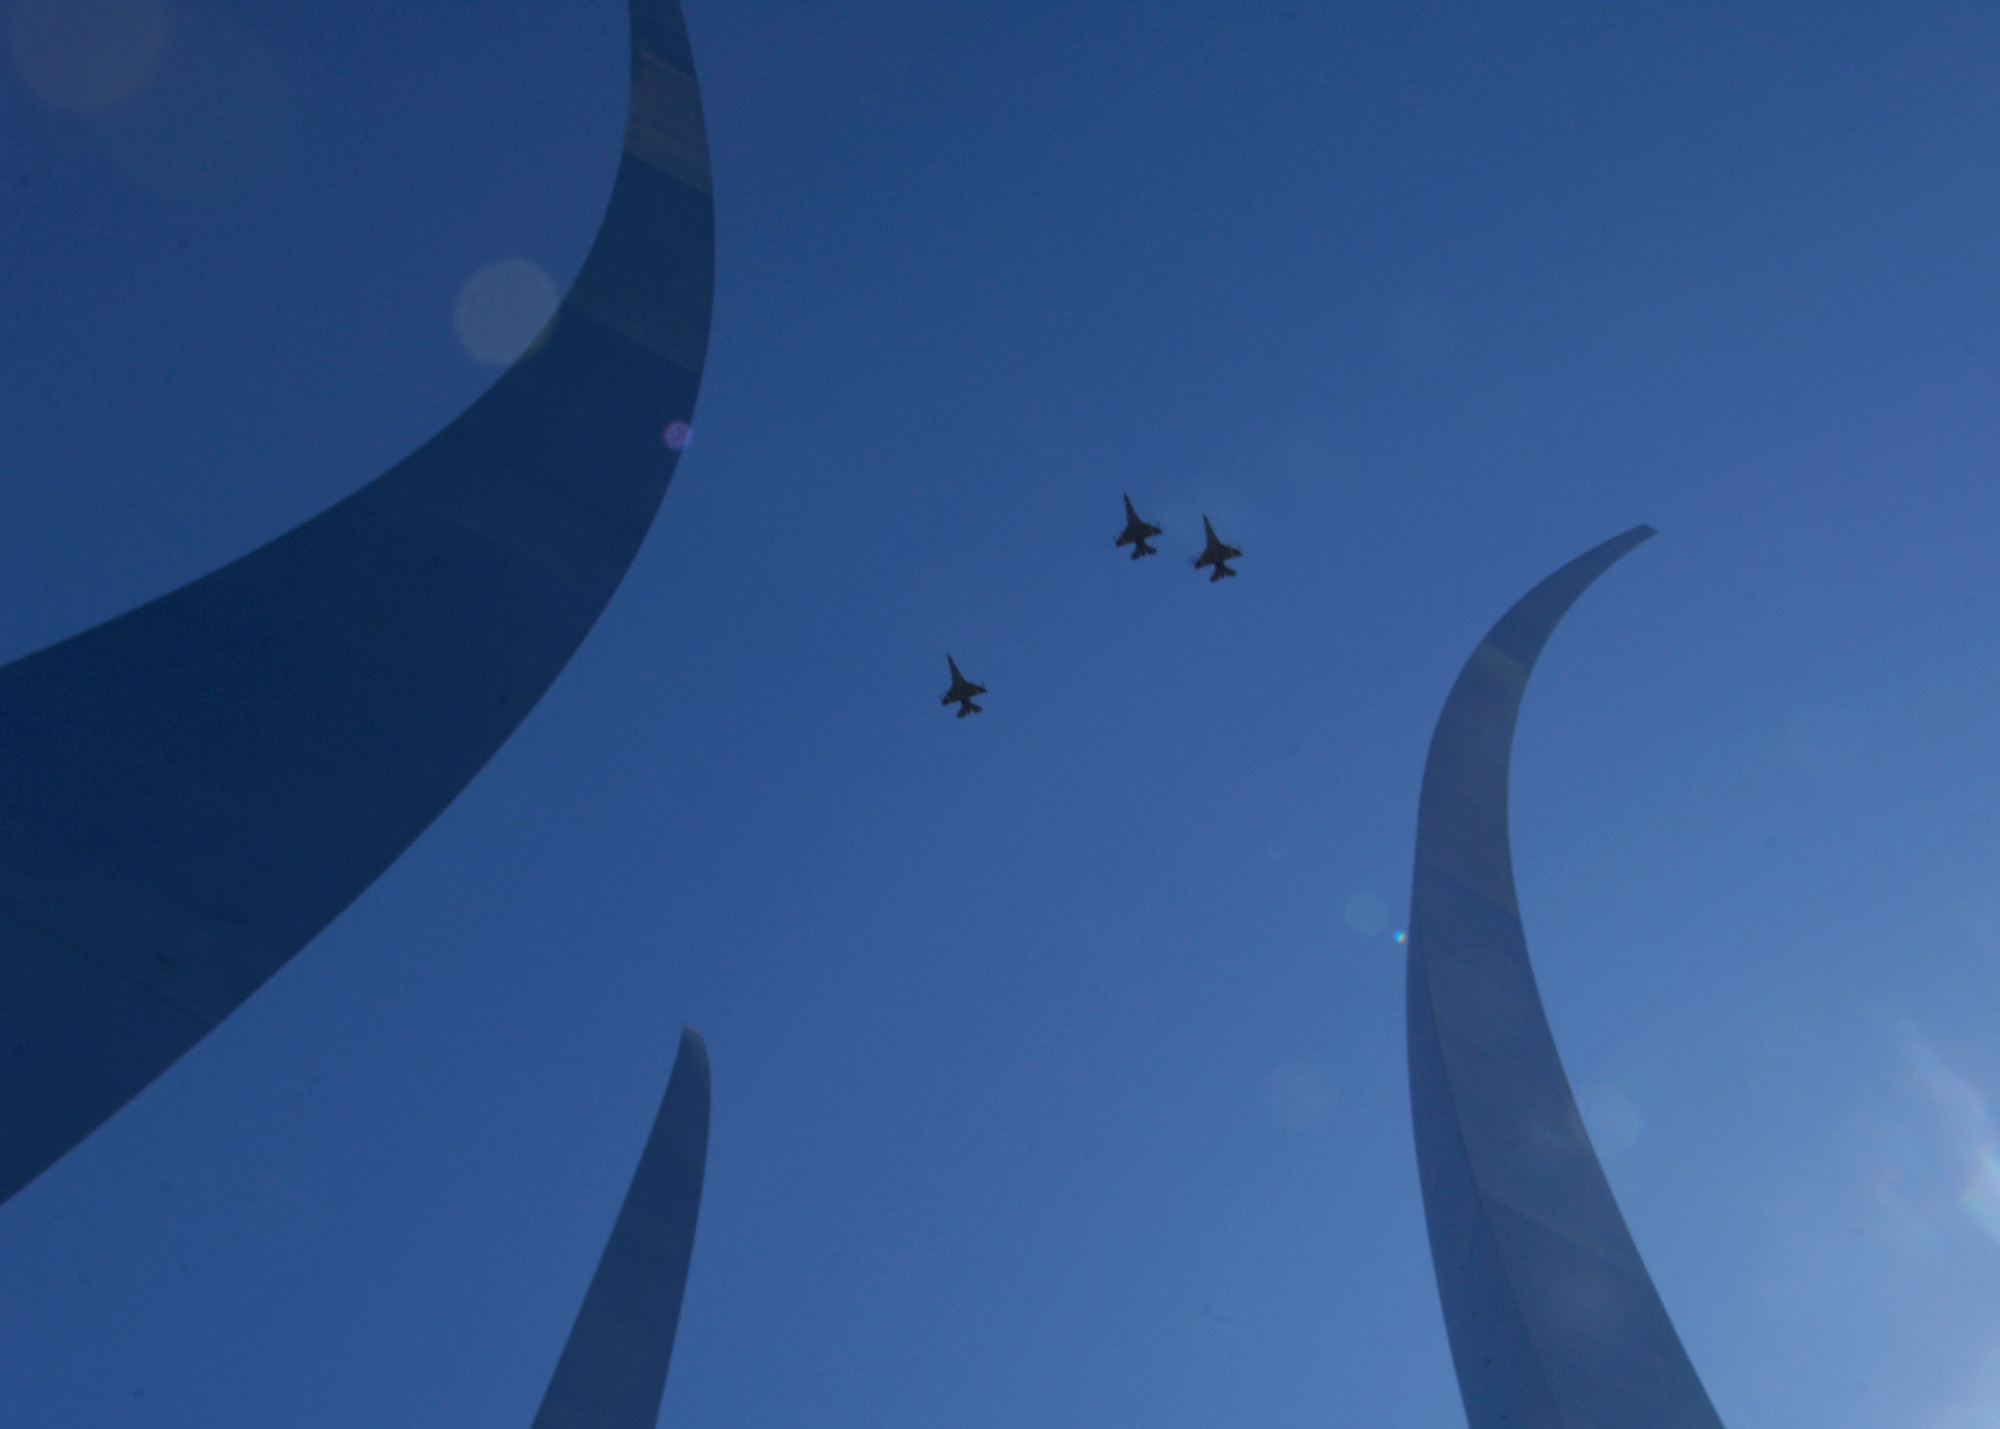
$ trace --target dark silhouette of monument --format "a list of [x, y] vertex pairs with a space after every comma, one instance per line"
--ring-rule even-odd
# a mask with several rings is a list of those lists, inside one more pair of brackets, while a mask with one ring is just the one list
[[1434, 1266], [1470, 1429], [1722, 1429], [1720, 1422], [1643, 1265], [1582, 1125], [1538, 996], [1516, 898], [1508, 832], [1508, 771], [1514, 727], [1529, 676], [1556, 623], [1599, 574], [1654, 532], [1642, 525], [1586, 553], [1535, 587], [1494, 626], [1458, 676], [1436, 727], [1423, 778], [1408, 947], [1408, 1050], [1416, 1143]]
[[690, 1262], [703, 1183], [710, 1108], [709, 1064], [703, 1040], [690, 1028], [684, 1029], [673, 1073], [636, 1173], [532, 1429], [653, 1429], [658, 1420]]
[[0, 669], [0, 1201], [13, 1194], [102, 1123], [240, 1005], [389, 866], [483, 767], [555, 679], [608, 602], [650, 527], [685, 440], [706, 355], [713, 279], [713, 211], [702, 105], [676, 0], [631, 0], [631, 89], [622, 160], [600, 234], [545, 336], [460, 417], [389, 473], [263, 548], [143, 607]]

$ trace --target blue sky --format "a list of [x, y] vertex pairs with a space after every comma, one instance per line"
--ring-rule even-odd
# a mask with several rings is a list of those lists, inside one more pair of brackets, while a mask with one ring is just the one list
[[[1346, 916], [1360, 894], [1403, 914], [1423, 748], [1456, 667], [1508, 603], [1572, 554], [1641, 520], [1663, 533], [1589, 592], [1542, 660], [1517, 742], [1513, 824], [1524, 914], [1555, 1031], [1634, 1233], [1725, 1422], [1781, 1429], [1989, 1429], [2000, 1415], [2000, 595], [1993, 583], [2000, 431], [2000, 15], [1973, 5], [1523, 6], [692, 4], [717, 180], [719, 267], [713, 347], [693, 445], [628, 583], [559, 685], [479, 781], [387, 876], [238, 1016], [0, 1216], [0, 1422], [103, 1425], [526, 1425], [636, 1159], [684, 1020], [708, 1036], [716, 1077], [708, 1194], [667, 1405], [668, 1423], [901, 1425], [1461, 1423], [1422, 1225], [1407, 1113], [1399, 950]], [[0, 118], [0, 659], [25, 653], [212, 568], [354, 489], [436, 431], [492, 380], [453, 322], [476, 273], [521, 259], [566, 285], [601, 216], [622, 123], [625, 29], [616, 2], [169, 6], [156, 55], [109, 101], [37, 68], [14, 0]], [[1245, 553], [1240, 580], [1211, 588], [1187, 567], [1205, 510]], [[1122, 490], [1167, 529], [1162, 560], [1133, 565], [1112, 549]], [[993, 692], [977, 721], [939, 710], [947, 649]]]

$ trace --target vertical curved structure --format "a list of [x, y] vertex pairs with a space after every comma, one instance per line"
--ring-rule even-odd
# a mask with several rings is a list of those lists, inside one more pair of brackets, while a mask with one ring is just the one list
[[1531, 968], [1515, 892], [1508, 832], [1508, 781], [1512, 737], [1529, 674], [1560, 618], [1598, 575], [1654, 532], [1643, 525], [1589, 551], [1535, 587], [1493, 627], [1457, 677], [1433, 736], [1422, 785], [1408, 953], [1408, 1044], [1415, 1136], [1433, 1259], [1459, 1384], [1471, 1429], [1721, 1429], [1721, 1424], [1654, 1288], [1586, 1135], [1551, 1035]]
[[691, 1257], [704, 1176], [710, 1105], [709, 1067], [705, 1046], [695, 1030], [684, 1027], [675, 1066], [656, 1121], [607, 1246], [532, 1429], [654, 1429], [658, 1419]]
[[0, 1201], [13, 1194], [125, 1104], [246, 999], [380, 874], [477, 774], [551, 684], [608, 603], [658, 510], [696, 400], [710, 325], [714, 248], [707, 140], [687, 36], [676, 0], [631, 0], [631, 90], [622, 161], [598, 238], [542, 341], [436, 438], [358, 493], [248, 556], [128, 614], [0, 669]]

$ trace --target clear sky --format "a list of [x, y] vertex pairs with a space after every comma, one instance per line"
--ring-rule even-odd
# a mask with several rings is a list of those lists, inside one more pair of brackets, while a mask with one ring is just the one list
[[[665, 1421], [881, 1429], [1462, 1423], [1424, 1237], [1404, 1081], [1400, 950], [1418, 783], [1431, 724], [1458, 666], [1504, 607], [1559, 563], [1640, 520], [1663, 533], [1591, 590], [1543, 657], [1516, 747], [1513, 833], [1526, 923], [1558, 1041], [1632, 1229], [1724, 1420], [1738, 1429], [1985, 1429], [2000, 1424], [2000, 866], [2000, 11], [1978, 5], [962, 4], [689, 3], [717, 176], [719, 266], [714, 341], [694, 438], [652, 537], [595, 635], [514, 741], [399, 865], [216, 1035], [0, 1215], [0, 1423], [64, 1426], [526, 1426], [615, 1213], [687, 1020], [708, 1036], [716, 1084], [708, 1188]], [[619, 0], [351, 0], [341, 6], [93, 0], [127, 38], [95, 71], [52, 61], [39, 0], [11, 0], [0, 140], [0, 659], [28, 652], [206, 571], [350, 492], [438, 430], [490, 381], [519, 304], [579, 267], [614, 173], [627, 61]], [[1239, 580], [1212, 587], [1187, 567], [1205, 511], [1244, 552]], [[1112, 547], [1122, 490], [1167, 531], [1161, 559], [1133, 565]], [[977, 720], [940, 710], [947, 650], [992, 692]]]

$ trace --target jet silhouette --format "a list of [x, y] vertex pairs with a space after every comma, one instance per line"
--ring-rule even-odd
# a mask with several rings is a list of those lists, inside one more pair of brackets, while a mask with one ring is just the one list
[[957, 717], [961, 719], [971, 714], [981, 712], [983, 707], [974, 702], [974, 697], [987, 693], [985, 686], [967, 680], [960, 671], [952, 657], [947, 656], [953, 683], [941, 698], [941, 704], [949, 705], [955, 702], [961, 704]]
[[1136, 512], [1128, 496], [1124, 496], [1124, 503], [1127, 519], [1124, 529], [1116, 539], [1115, 546], [1134, 545], [1131, 560], [1136, 561], [1145, 556], [1157, 554], [1157, 549], [1148, 543], [1148, 538], [1162, 534], [1161, 528], [1143, 521]]
[[1226, 544], [1217, 537], [1205, 514], [1203, 520], [1206, 537], [1206, 545], [1204, 551], [1192, 561], [1195, 568], [1212, 567], [1210, 578], [1211, 584], [1226, 577], [1234, 577], [1239, 573], [1228, 567], [1226, 562], [1241, 557], [1241, 549]]

